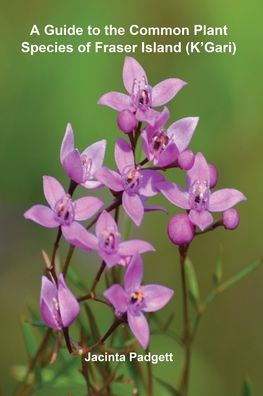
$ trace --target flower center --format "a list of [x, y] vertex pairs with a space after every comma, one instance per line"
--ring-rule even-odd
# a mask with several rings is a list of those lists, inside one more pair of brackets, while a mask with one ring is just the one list
[[209, 198], [210, 192], [208, 185], [208, 182], [204, 180], [195, 180], [192, 184], [189, 191], [190, 195], [190, 205], [192, 209], [195, 209], [199, 211], [206, 210], [208, 205]]
[[152, 98], [151, 97], [151, 89], [148, 84], [146, 77], [142, 77], [142, 79], [140, 80], [134, 79], [132, 90], [132, 102], [136, 109], [139, 108], [144, 111], [151, 107]]
[[154, 157], [154, 158], [159, 157], [159, 156], [164, 150], [166, 148], [170, 141], [170, 139], [169, 137], [164, 130], [161, 130], [158, 134], [154, 136], [151, 142], [151, 147]]
[[105, 252], [110, 254], [115, 253], [118, 249], [119, 244], [120, 240], [120, 233], [115, 230], [113, 228], [108, 228], [103, 230], [100, 235], [99, 240], [99, 245], [101, 249]]
[[88, 157], [87, 155], [83, 154], [81, 157], [81, 159], [83, 167], [83, 180], [84, 182], [88, 180], [92, 177], [91, 172], [92, 162], [92, 158]]
[[134, 304], [143, 300], [144, 298], [144, 294], [140, 291], [136, 291], [132, 293], [130, 300], [131, 303]]
[[130, 303], [133, 309], [137, 310], [142, 308], [144, 303], [144, 293], [140, 290], [136, 290], [138, 291], [133, 292], [130, 297]]
[[61, 225], [69, 225], [73, 222], [75, 214], [74, 207], [73, 203], [69, 194], [66, 194], [65, 196], [56, 203], [55, 208], [56, 216]]
[[138, 189], [141, 183], [142, 177], [139, 166], [133, 166], [128, 166], [124, 169], [122, 173], [122, 177], [123, 185], [125, 190], [131, 192], [136, 192]]

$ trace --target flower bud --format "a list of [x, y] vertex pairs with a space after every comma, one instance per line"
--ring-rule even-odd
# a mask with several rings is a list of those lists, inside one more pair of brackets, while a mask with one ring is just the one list
[[187, 214], [178, 214], [173, 217], [169, 221], [167, 230], [169, 238], [171, 242], [177, 245], [182, 245], [187, 244], [191, 242], [194, 236], [194, 227], [192, 223], [191, 223]]
[[240, 221], [240, 217], [239, 214], [235, 208], [230, 208], [223, 213], [223, 216], [222, 221], [225, 228], [225, 229], [232, 230], [236, 229], [238, 226]]
[[47, 324], [47, 326], [56, 330], [61, 330], [61, 329], [69, 326], [76, 318], [79, 314], [80, 310], [79, 304], [77, 300], [65, 283], [64, 278], [62, 273], [58, 277], [58, 283], [57, 285], [49, 280], [46, 276], [42, 277], [41, 293], [40, 298], [40, 310], [43, 321]]
[[178, 159], [177, 159], [179, 167], [184, 170], [190, 170], [192, 167], [193, 166], [195, 157], [193, 152], [189, 149], [187, 149], [185, 150], [179, 154]]
[[214, 188], [216, 186], [218, 178], [218, 172], [215, 166], [211, 164], [208, 164], [209, 169], [210, 173], [210, 188]]
[[126, 109], [126, 110], [121, 111], [118, 115], [117, 122], [119, 129], [126, 134], [130, 133], [136, 126], [137, 125], [137, 121], [134, 114], [129, 110]]

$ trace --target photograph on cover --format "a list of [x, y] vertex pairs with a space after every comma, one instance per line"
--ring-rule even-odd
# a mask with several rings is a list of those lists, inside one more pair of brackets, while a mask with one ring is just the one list
[[261, 24], [262, 4], [255, 0], [251, 2], [164, 1], [102, 2], [78, 0], [73, 3], [59, 1], [15, 2], [2, 4], [1, 21], [1, 167], [1, 270], [0, 275], [1, 319], [0, 395], [25, 396], [115, 396], [133, 395], [148, 396], [259, 396], [263, 395], [262, 364], [263, 351], [262, 178], [262, 75]]

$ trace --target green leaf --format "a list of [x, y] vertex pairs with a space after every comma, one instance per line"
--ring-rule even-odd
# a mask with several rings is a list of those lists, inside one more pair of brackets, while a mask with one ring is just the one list
[[75, 270], [73, 270], [71, 266], [68, 268], [68, 272], [67, 275], [70, 282], [72, 282], [72, 284], [78, 287], [83, 290], [86, 290], [87, 288], [87, 287], [83, 282], [80, 277]]
[[130, 374], [133, 381], [137, 388], [138, 388], [139, 394], [142, 394], [143, 390], [143, 385], [145, 389], [146, 384], [142, 367], [136, 360], [133, 362], [132, 362], [128, 359], [127, 358], [126, 363], [129, 374]]
[[91, 331], [92, 337], [93, 337], [93, 341], [95, 342], [100, 338], [100, 334], [95, 317], [92, 311], [87, 303], [85, 303], [84, 306], [85, 311], [88, 319]]
[[185, 267], [187, 280], [190, 296], [190, 298], [195, 309], [196, 308], [197, 308], [200, 302], [200, 296], [198, 283], [195, 271], [193, 266], [192, 263], [189, 258], [186, 258], [185, 263]]
[[27, 322], [26, 321], [22, 321], [22, 324], [21, 324], [27, 351], [28, 351], [29, 356], [30, 358], [36, 353], [37, 349], [37, 341], [36, 341], [34, 333], [33, 333], [31, 325]]
[[223, 272], [223, 267], [221, 258], [218, 258], [216, 265], [215, 271], [213, 275], [213, 279], [215, 286], [218, 286], [222, 280]]
[[234, 285], [255, 270], [262, 264], [263, 260], [261, 259], [253, 262], [235, 275], [219, 285], [209, 293], [203, 304], [203, 310], [206, 310], [209, 305], [213, 302], [218, 295]]
[[227, 289], [239, 282], [241, 280], [255, 270], [262, 264], [262, 260], [257, 260], [253, 262], [248, 266], [226, 281], [221, 284], [218, 288], [218, 292], [222, 292]]
[[242, 396], [252, 396], [253, 392], [252, 391], [252, 384], [249, 378], [247, 378], [244, 380], [242, 392]]
[[133, 388], [134, 388], [133, 384], [128, 384], [117, 382], [113, 382], [111, 385], [112, 391], [113, 389], [114, 394], [119, 395], [123, 395], [127, 394], [129, 395], [133, 394]]
[[175, 316], [175, 313], [171, 313], [168, 318], [166, 322], [164, 324], [162, 328], [163, 332], [166, 332], [169, 328], [171, 324], [172, 323]]
[[179, 392], [171, 385], [163, 380], [157, 377], [154, 377], [157, 382], [161, 385], [162, 385], [163, 388], [166, 389], [171, 396], [180, 396]]
[[[38, 344], [35, 336], [33, 330], [32, 325], [26, 321], [22, 321], [22, 324], [21, 324], [27, 351], [30, 359], [31, 358], [37, 353], [38, 348]], [[39, 364], [34, 365], [34, 372], [37, 384], [41, 384], [42, 382], [42, 377], [41, 370]]]
[[26, 322], [28, 323], [35, 327], [47, 327], [47, 326], [44, 321], [40, 320], [33, 320]]

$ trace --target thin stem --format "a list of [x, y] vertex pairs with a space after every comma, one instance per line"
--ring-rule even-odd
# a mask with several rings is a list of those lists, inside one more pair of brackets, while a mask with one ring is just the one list
[[134, 152], [135, 150], [137, 145], [138, 139], [141, 133], [141, 128], [142, 124], [140, 121], [135, 129], [134, 134]]
[[138, 165], [140, 166], [144, 166], [145, 164], [149, 162], [149, 161], [146, 157], [145, 159], [141, 161]]
[[103, 260], [102, 262], [99, 271], [98, 271], [91, 287], [91, 289], [89, 293], [83, 296], [78, 298], [79, 303], [80, 302], [85, 301], [90, 299], [107, 305], [111, 307], [111, 305], [108, 301], [100, 299], [101, 298], [96, 297], [96, 288], [106, 267], [106, 264]]
[[133, 131], [128, 134], [128, 135], [132, 149], [133, 153], [135, 152], [135, 141], [133, 133]]
[[185, 351], [185, 363], [182, 374], [179, 387], [179, 393], [183, 396], [187, 396], [189, 377], [190, 368], [191, 350], [191, 326], [189, 314], [188, 292], [187, 287], [185, 267], [185, 262], [187, 254], [188, 247], [189, 245], [179, 246], [181, 275], [182, 287], [183, 311], [183, 334], [182, 338], [184, 343]]
[[57, 251], [59, 247], [59, 243], [62, 235], [61, 227], [59, 227], [57, 234], [56, 239], [54, 243], [53, 248], [50, 267], [47, 268], [48, 272], [52, 275], [52, 279], [53, 278], [55, 283], [57, 283], [57, 277], [55, 268], [56, 262], [56, 257]]
[[124, 322], [124, 318], [115, 318], [114, 322], [112, 324], [105, 334], [101, 337], [99, 339], [96, 343], [92, 345], [85, 350], [85, 354], [88, 353], [97, 347], [103, 344], [119, 326], [120, 324]]
[[[148, 396], [153, 396], [153, 382], [152, 369], [152, 365], [150, 361], [147, 361], [147, 366], [148, 380], [147, 384]], [[149, 353], [149, 348], [147, 348], [146, 353]]]
[[97, 285], [99, 282], [104, 271], [106, 267], [106, 265], [105, 261], [102, 261], [100, 268], [93, 282], [91, 289], [91, 293], [95, 294], [95, 292]]
[[64, 327], [66, 328], [63, 328], [63, 333], [67, 348], [69, 353], [72, 354], [72, 348], [70, 339], [69, 334], [68, 327]]
[[83, 356], [81, 360], [82, 366], [80, 370], [80, 371], [85, 380], [88, 393], [89, 395], [92, 388], [92, 386], [90, 382], [88, 369], [89, 369], [88, 363]]
[[68, 194], [70, 194], [72, 196], [74, 192], [78, 185], [78, 183], [74, 182], [76, 181], [70, 180], [70, 184], [68, 190]]
[[[56, 266], [56, 255], [59, 247], [59, 243], [62, 235], [61, 227], [59, 227], [57, 234], [56, 239], [54, 243], [53, 248], [50, 267], [47, 268], [48, 271], [52, 276], [55, 282], [56, 284], [57, 282], [57, 278], [55, 266]], [[71, 180], [70, 183], [68, 190], [68, 194], [69, 194], [72, 196], [74, 192], [78, 185], [75, 181]]]
[[176, 162], [171, 164], [166, 166], [166, 167], [150, 166], [146, 168], [143, 169], [154, 170], [158, 170], [165, 171], [169, 169], [175, 168], [179, 167], [178, 166]]
[[92, 293], [88, 293], [87, 295], [82, 296], [77, 299], [79, 303], [80, 302], [81, 302], [89, 300], [95, 301], [103, 304], [108, 306], [112, 308], [112, 305], [106, 300], [100, 298], [96, 296], [91, 294]]

